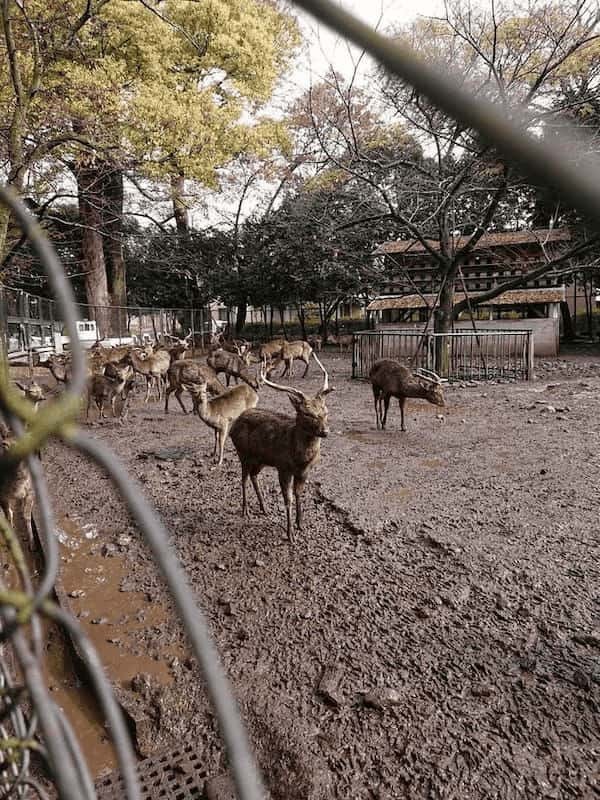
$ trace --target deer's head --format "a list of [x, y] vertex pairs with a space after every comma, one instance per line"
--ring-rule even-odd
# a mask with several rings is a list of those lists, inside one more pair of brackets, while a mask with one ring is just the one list
[[442, 379], [435, 373], [422, 368], [417, 371], [417, 376], [419, 380], [424, 387], [426, 392], [425, 398], [431, 403], [435, 405], [441, 406], [445, 405], [442, 388]]
[[328, 411], [324, 397], [335, 389], [328, 386], [328, 374], [318, 358], [313, 352], [313, 356], [324, 373], [324, 379], [323, 386], [314, 397], [309, 397], [299, 390], [292, 387], [283, 386], [272, 382], [266, 377], [264, 363], [261, 367], [260, 374], [260, 382], [279, 390], [287, 393], [292, 404], [296, 411], [299, 426], [310, 435], [320, 438], [325, 438], [329, 435], [328, 418]]

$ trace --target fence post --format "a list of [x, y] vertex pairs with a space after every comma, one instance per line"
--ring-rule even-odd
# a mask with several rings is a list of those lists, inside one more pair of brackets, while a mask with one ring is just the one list
[[527, 378], [530, 382], [534, 377], [534, 333], [532, 330], [528, 330], [527, 333], [527, 362], [528, 360]]

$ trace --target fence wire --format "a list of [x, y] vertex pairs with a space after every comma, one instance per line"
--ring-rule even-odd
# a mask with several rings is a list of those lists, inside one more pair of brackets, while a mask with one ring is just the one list
[[[31, 754], [35, 751], [46, 759], [60, 797], [69, 800], [95, 798], [92, 779], [68, 720], [52, 701], [43, 676], [41, 619], [49, 619], [64, 627], [80, 648], [114, 743], [128, 799], [140, 798], [133, 751], [121, 712], [92, 645], [76, 621], [50, 599], [60, 563], [52, 509], [38, 452], [50, 436], [59, 437], [94, 461], [114, 483], [153, 552], [177, 606], [194, 653], [202, 669], [226, 747], [239, 799], [258, 800], [265, 795], [232, 694], [201, 612], [193, 596], [184, 573], [168, 543], [166, 531], [139, 488], [109, 450], [77, 429], [76, 418], [85, 381], [84, 355], [76, 334], [76, 306], [71, 288], [55, 254], [36, 223], [9, 188], [0, 188], [0, 200], [10, 208], [43, 263], [71, 342], [73, 377], [65, 391], [37, 412], [11, 387], [5, 358], [0, 368], [0, 410], [12, 434], [0, 463], [0, 492], [23, 461], [29, 468], [40, 514], [40, 534], [47, 554], [43, 574], [34, 588], [19, 541], [4, 517], [0, 514], [0, 538], [9, 552], [20, 581], [19, 590], [0, 582], [0, 798], [45, 797], [44, 790], [30, 774]], [[571, 204], [600, 227], [600, 182], [598, 171], [573, 164], [573, 141], [549, 145], [530, 136], [515, 114], [512, 119], [488, 102], [465, 93], [451, 77], [424, 63], [414, 52], [383, 37], [328, 0], [295, 0], [296, 4], [368, 52], [388, 70], [417, 89], [452, 117], [477, 130], [506, 156], [522, 165], [526, 173], [542, 184], [551, 185]]]

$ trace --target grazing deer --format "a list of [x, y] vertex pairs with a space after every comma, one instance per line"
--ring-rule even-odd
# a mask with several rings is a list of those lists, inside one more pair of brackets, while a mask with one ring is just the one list
[[318, 352], [322, 352], [323, 341], [321, 336], [315, 334], [307, 336], [306, 340], [310, 344], [312, 348]]
[[[398, 397], [401, 414], [401, 431], [406, 431], [404, 416], [406, 398], [422, 398], [435, 405], [444, 406], [444, 400], [441, 384], [441, 378], [434, 373], [424, 370], [414, 374], [406, 367], [394, 360], [388, 359], [383, 359], [374, 363], [369, 373], [369, 379], [373, 390], [377, 429], [385, 430], [390, 397]], [[382, 415], [382, 403], [385, 409]]]
[[215, 433], [213, 456], [217, 461], [218, 467], [223, 463], [224, 446], [232, 424], [246, 410], [254, 408], [258, 402], [258, 391], [252, 385], [245, 383], [226, 389], [223, 393], [209, 400], [207, 396], [207, 381], [201, 381], [195, 384], [184, 384], [194, 398], [194, 406], [197, 414]]
[[[0, 506], [12, 530], [16, 532], [26, 532], [28, 538], [29, 546], [33, 548], [32, 514], [34, 502], [34, 492], [30, 473], [24, 462], [20, 461], [17, 466], [0, 470]], [[15, 441], [15, 437], [5, 424], [0, 421], [0, 452], [5, 453]]]
[[311, 346], [308, 342], [301, 340], [290, 342], [284, 341], [278, 359], [274, 361], [272, 367], [268, 370], [269, 376], [282, 360], [285, 365], [284, 369], [279, 377], [282, 378], [287, 374], [290, 380], [293, 376], [293, 363], [295, 358], [304, 362], [306, 366], [302, 377], [306, 377], [309, 368], [311, 355], [313, 351]]
[[211, 367], [188, 360], [182, 360], [171, 363], [167, 375], [168, 384], [165, 393], [165, 414], [169, 414], [168, 407], [170, 394], [174, 392], [176, 398], [184, 413], [188, 413], [182, 399], [182, 394], [187, 384], [195, 384], [206, 380], [208, 392], [213, 395], [221, 394], [226, 388], [218, 378], [217, 373]]
[[277, 338], [268, 342], [260, 344], [258, 352], [259, 361], [263, 362], [267, 362], [280, 356], [282, 347], [286, 340], [283, 338]]
[[144, 402], [148, 403], [150, 396], [152, 385], [156, 386], [159, 402], [162, 397], [162, 382], [167, 373], [171, 363], [171, 358], [169, 352], [164, 349], [159, 349], [155, 352], [150, 348], [146, 347], [141, 349], [131, 349], [126, 358], [136, 372], [144, 376], [146, 380], [147, 390]]
[[250, 477], [259, 502], [261, 513], [266, 513], [264, 502], [258, 483], [258, 475], [265, 466], [271, 466], [277, 469], [286, 511], [288, 539], [292, 542], [292, 518], [291, 514], [292, 482], [296, 505], [296, 528], [302, 530], [301, 497], [310, 467], [318, 461], [320, 456], [320, 441], [330, 433], [327, 425], [328, 413], [324, 397], [334, 389], [328, 387], [328, 375], [317, 356], [313, 356], [324, 373], [323, 386], [314, 398], [308, 397], [298, 389], [273, 383], [266, 378], [263, 365], [260, 375], [261, 381], [275, 389], [287, 393], [296, 412], [296, 418], [267, 410], [249, 410], [240, 415], [232, 426], [230, 434], [240, 460], [242, 472], [242, 514], [247, 516], [247, 482]]
[[207, 364], [218, 374], [223, 372], [226, 376], [226, 383], [228, 388], [232, 376], [236, 383], [240, 377], [247, 382], [253, 380], [247, 369], [250, 363], [250, 353], [248, 352], [243, 356], [229, 352], [221, 348], [209, 354], [207, 358]]

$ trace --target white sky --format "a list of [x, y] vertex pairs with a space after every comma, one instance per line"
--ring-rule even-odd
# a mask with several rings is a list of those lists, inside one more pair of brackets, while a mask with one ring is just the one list
[[[292, 77], [292, 81], [302, 88], [308, 88], [312, 74], [313, 81], [326, 72], [330, 63], [343, 75], [348, 76], [352, 74], [354, 60], [361, 54], [355, 47], [350, 49], [345, 41], [302, 11], [295, 11], [309, 44], [307, 53], [299, 58], [299, 64]], [[373, 27], [378, 26], [381, 33], [392, 25], [408, 23], [420, 15], [440, 15], [443, 10], [443, 0], [345, 0], [339, 3], [342, 7]], [[372, 61], [365, 57], [361, 62], [361, 74], [367, 74], [372, 69]]]

